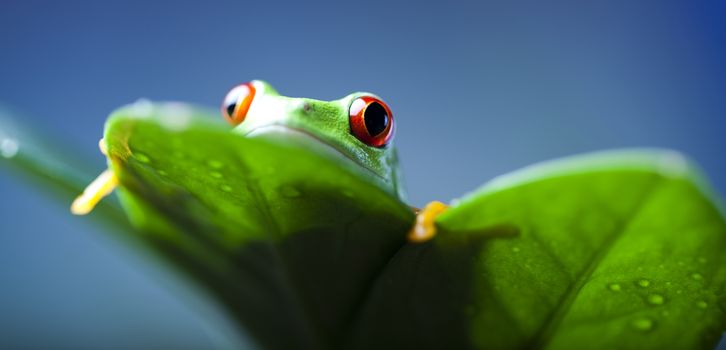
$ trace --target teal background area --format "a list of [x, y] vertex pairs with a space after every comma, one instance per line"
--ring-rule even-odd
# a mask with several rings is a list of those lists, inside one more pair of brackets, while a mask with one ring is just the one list
[[[434, 199], [446, 201], [465, 194], [495, 176], [538, 161], [600, 149], [637, 146], [669, 147], [686, 152], [701, 165], [721, 195], [726, 193], [726, 11], [725, 2], [661, 1], [481, 1], [247, 2], [215, 1], [55, 1], [5, 0], [0, 3], [0, 101], [26, 113], [25, 123], [53, 134], [101, 170], [105, 167], [96, 147], [106, 115], [113, 109], [142, 97], [157, 100], [178, 100], [216, 106], [232, 85], [253, 79], [266, 79], [283, 94], [333, 100], [359, 90], [375, 92], [388, 102], [398, 123], [396, 140], [412, 204], [419, 205]], [[177, 279], [108, 238], [86, 219], [69, 216], [66, 205], [54, 202], [43, 193], [5, 171], [0, 171], [0, 347], [109, 348], [204, 348], [232, 343], [214, 307]]]

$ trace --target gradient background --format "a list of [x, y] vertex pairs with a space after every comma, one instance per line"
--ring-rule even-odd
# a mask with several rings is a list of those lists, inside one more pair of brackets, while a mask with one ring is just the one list
[[[431, 199], [449, 200], [473, 189], [494, 176], [537, 161], [604, 148], [639, 146], [659, 146], [680, 149], [699, 161], [720, 193], [726, 193], [726, 5], [685, 1], [519, 2], [424, 2], [363, 1], [344, 3], [281, 2], [89, 1], [51, 1], [3, 0], [0, 4], [0, 100], [28, 113], [27, 123], [52, 132], [101, 169], [105, 166], [96, 146], [106, 116], [112, 109], [140, 98], [179, 100], [216, 106], [231, 85], [256, 78], [267, 80], [285, 95], [334, 100], [358, 89], [376, 92], [390, 104], [398, 121], [397, 141], [412, 203], [420, 205]], [[0, 174], [0, 347], [54, 345], [69, 348], [148, 347], [200, 348], [230, 341], [213, 307], [189, 288], [99, 232], [87, 219], [69, 216], [66, 208], [4, 171]]]

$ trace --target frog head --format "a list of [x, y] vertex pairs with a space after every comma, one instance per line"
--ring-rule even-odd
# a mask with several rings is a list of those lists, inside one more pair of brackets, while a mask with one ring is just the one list
[[362, 175], [375, 177], [391, 191], [403, 198], [403, 193], [397, 161], [397, 155], [393, 142], [395, 124], [392, 113], [387, 104], [374, 94], [363, 92], [352, 93], [338, 100], [324, 101], [307, 98], [296, 98], [281, 96], [270, 84], [257, 80], [235, 86], [229, 91], [224, 99], [221, 109], [222, 114], [234, 127], [233, 131], [247, 137], [297, 138], [308, 144], [314, 144], [328, 150], [342, 161], [353, 164]]

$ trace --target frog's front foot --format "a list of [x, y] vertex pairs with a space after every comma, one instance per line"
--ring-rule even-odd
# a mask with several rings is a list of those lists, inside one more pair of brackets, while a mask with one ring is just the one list
[[423, 209], [419, 210], [414, 208], [416, 212], [416, 218], [415, 223], [409, 232], [407, 238], [409, 241], [418, 243], [427, 241], [433, 238], [436, 234], [435, 219], [449, 207], [440, 201], [432, 201], [426, 205]]
[[[111, 169], [107, 169], [100, 174], [92, 183], [88, 185], [81, 195], [78, 196], [73, 202], [71, 206], [71, 212], [75, 215], [85, 215], [89, 213], [93, 210], [100, 200], [109, 195], [118, 185], [118, 179]], [[102, 154], [107, 155], [107, 151], [105, 143], [102, 138], [99, 142], [99, 147]]]

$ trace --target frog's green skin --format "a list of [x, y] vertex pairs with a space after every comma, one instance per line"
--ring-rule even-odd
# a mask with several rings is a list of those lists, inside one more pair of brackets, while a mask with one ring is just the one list
[[397, 158], [397, 153], [392, 141], [387, 146], [380, 148], [369, 146], [357, 139], [351, 132], [349, 120], [349, 107], [356, 98], [363, 96], [377, 96], [371, 93], [357, 92], [334, 101], [323, 101], [306, 98], [295, 98], [282, 96], [269, 84], [263, 81], [257, 80], [251, 82], [257, 91], [244, 121], [233, 130], [247, 137], [276, 134], [286, 137], [292, 133], [306, 136], [330, 147], [359, 165], [364, 172], [384, 180], [375, 182], [388, 187], [383, 189], [387, 192], [397, 194], [401, 200], [405, 199]]

